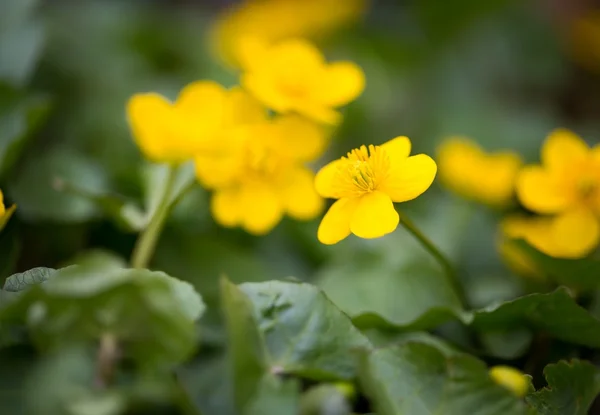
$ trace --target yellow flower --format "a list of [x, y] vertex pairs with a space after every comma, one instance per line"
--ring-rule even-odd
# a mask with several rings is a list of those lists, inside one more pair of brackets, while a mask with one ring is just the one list
[[314, 186], [314, 173], [302, 164], [319, 156], [324, 149], [325, 137], [324, 130], [307, 120], [294, 115], [281, 117], [245, 128], [237, 149], [232, 152], [223, 153], [222, 157], [213, 159], [202, 157], [196, 159], [196, 174], [199, 181], [206, 186], [215, 190], [211, 200], [212, 215], [219, 224], [226, 227], [241, 227], [250, 233], [260, 235], [267, 233], [278, 224], [285, 213], [297, 220], [308, 220], [317, 216], [323, 209], [323, 200], [316, 192]]
[[562, 129], [557, 129], [548, 136], [541, 150], [541, 165], [532, 165], [524, 167], [518, 176], [516, 187], [519, 199], [526, 208], [541, 214], [557, 215], [551, 219], [546, 220], [544, 227], [548, 240], [531, 240], [532, 245], [551, 256], [570, 258], [584, 257], [597, 246], [600, 238], [600, 227], [598, 221], [600, 210], [600, 145], [590, 149], [587, 144], [572, 132]]
[[8, 209], [5, 207], [4, 200], [4, 196], [1, 190], [0, 191], [0, 230], [2, 230], [6, 225], [8, 221], [14, 212], [16, 208], [16, 205], [11, 205]]
[[173, 163], [181, 163], [189, 160], [199, 153], [215, 152], [215, 144], [219, 142], [219, 148], [223, 148], [224, 143], [234, 140], [234, 138], [224, 139], [226, 135], [235, 133], [234, 127], [262, 119], [265, 111], [255, 100], [239, 88], [227, 90], [217, 83], [210, 81], [198, 81], [188, 85], [182, 90], [174, 103], [155, 93], [137, 94], [131, 97], [127, 105], [127, 115], [134, 139], [145, 157], [154, 162]]
[[492, 153], [486, 153], [474, 142], [465, 138], [455, 137], [447, 140], [439, 147], [437, 160], [439, 165], [440, 179], [447, 187], [464, 197], [492, 206], [500, 207], [509, 203], [513, 195], [515, 179], [522, 164], [520, 157], [516, 153], [507, 151]]
[[269, 42], [277, 41], [285, 38], [298, 37], [319, 37], [325, 35], [341, 26], [358, 18], [366, 9], [368, 0], [244, 0], [236, 7], [230, 9], [219, 18], [211, 29], [211, 41], [213, 48], [220, 58], [232, 65], [237, 65], [236, 56], [240, 40], [248, 36], [257, 37]]
[[334, 109], [355, 100], [363, 91], [365, 84], [365, 78], [361, 69], [355, 63], [344, 61], [327, 63], [319, 50], [309, 42], [299, 39], [290, 39], [268, 45], [254, 38], [248, 38], [242, 45], [243, 56], [242, 65], [244, 71], [241, 77], [241, 84], [258, 99], [270, 108], [279, 113], [298, 113], [314, 120], [328, 124], [337, 124], [342, 116]]
[[523, 239], [533, 246], [539, 245], [546, 246], [545, 250], [552, 249], [556, 249], [550, 246], [552, 239], [549, 234], [550, 228], [550, 222], [548, 218], [537, 217], [535, 218], [529, 218], [522, 216], [511, 216], [502, 220], [500, 227], [500, 235], [498, 241], [498, 248], [500, 253], [507, 264], [516, 274], [528, 277], [541, 278], [543, 275], [536, 265], [528, 255], [514, 243], [514, 239]]
[[594, 72], [600, 71], [600, 10], [593, 9], [582, 16], [570, 22], [567, 28], [567, 43], [568, 51], [575, 61], [587, 69]]
[[434, 180], [437, 168], [435, 163], [429, 156], [422, 154], [410, 156], [411, 144], [407, 137], [397, 137], [380, 146], [363, 146], [348, 153], [346, 157], [334, 161], [323, 167], [316, 176], [315, 185], [318, 193], [324, 197], [338, 199], [331, 207], [324, 217], [318, 230], [318, 239], [325, 244], [334, 244], [345, 238], [351, 233], [362, 238], [378, 238], [394, 231], [399, 224], [399, 216], [394, 207], [393, 202], [402, 202], [412, 200], [426, 191]]
[[493, 381], [511, 391], [515, 395], [519, 397], [524, 397], [528, 392], [530, 383], [526, 376], [517, 369], [507, 366], [495, 366], [489, 369], [490, 376], [493, 380]]

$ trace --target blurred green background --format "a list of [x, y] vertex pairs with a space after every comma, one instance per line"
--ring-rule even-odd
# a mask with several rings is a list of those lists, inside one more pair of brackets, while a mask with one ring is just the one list
[[[123, 218], [123, 207], [142, 206], [153, 185], [146, 166], [130, 136], [124, 110], [127, 99], [136, 92], [156, 91], [173, 98], [186, 83], [200, 79], [214, 79], [230, 87], [238, 77], [211, 53], [206, 36], [217, 15], [236, 1], [2, 0], [0, 4], [0, 186], [8, 203], [17, 203], [17, 212], [0, 236], [0, 278], [38, 266], [57, 267], [82, 260], [128, 260], [137, 234]], [[515, 149], [528, 161], [536, 161], [540, 145], [548, 132], [557, 127], [569, 127], [593, 144], [600, 138], [600, 19], [594, 20], [594, 3], [583, 0], [524, 1], [438, 0], [385, 1], [372, 1], [362, 18], [318, 42], [330, 59], [354, 59], [366, 71], [367, 87], [363, 95], [344, 111], [345, 119], [321, 165], [360, 144], [379, 144], [401, 134], [411, 137], [414, 151], [435, 155], [435, 148], [446, 136], [467, 135], [489, 150]], [[217, 306], [219, 276], [224, 273], [234, 282], [292, 278], [312, 281], [323, 287], [337, 305], [354, 317], [375, 304], [399, 324], [410, 324], [431, 307], [457, 305], [437, 273], [429, 273], [427, 255], [401, 230], [381, 240], [365, 241], [352, 237], [333, 247], [320, 246], [316, 238], [317, 220], [307, 224], [286, 219], [270, 234], [262, 238], [216, 226], [207, 208], [208, 194], [198, 186], [183, 200], [169, 220], [151, 267], [192, 282], [210, 308], [202, 320], [202, 354], [193, 364], [205, 365], [206, 371], [189, 370], [189, 384], [207, 414], [228, 414], [227, 400], [219, 398], [226, 389], [212, 374], [221, 371], [223, 335]], [[506, 269], [496, 252], [497, 213], [464, 202], [435, 185], [423, 197], [402, 207], [458, 265], [473, 306], [483, 306], [524, 293], [528, 289]], [[400, 269], [416, 269], [412, 281], [395, 278]], [[441, 327], [442, 332], [460, 342], [452, 327]], [[519, 356], [513, 341], [504, 353]]]

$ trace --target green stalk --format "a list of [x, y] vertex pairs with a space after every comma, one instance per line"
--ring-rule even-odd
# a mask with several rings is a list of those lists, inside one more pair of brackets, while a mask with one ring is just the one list
[[172, 190], [177, 174], [177, 167], [170, 166], [165, 185], [163, 194], [156, 210], [148, 225], [139, 236], [133, 251], [131, 259], [131, 264], [133, 268], [146, 268], [155, 250], [157, 242], [169, 212], [172, 205], [170, 198]]
[[453, 288], [463, 307], [466, 308], [467, 304], [466, 297], [461, 284], [459, 280], [452, 264], [440, 250], [426, 237], [406, 215], [402, 214], [400, 222], [408, 232], [412, 234], [431, 255], [439, 262], [443, 269], [449, 284]]

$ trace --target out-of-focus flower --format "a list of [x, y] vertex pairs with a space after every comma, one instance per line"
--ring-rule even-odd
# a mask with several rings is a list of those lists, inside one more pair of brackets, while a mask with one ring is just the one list
[[447, 140], [439, 147], [437, 160], [439, 166], [440, 178], [447, 187], [466, 198], [495, 207], [502, 207], [509, 203], [513, 195], [515, 180], [522, 162], [518, 154], [508, 151], [492, 153], [487, 153], [471, 140], [459, 137], [455, 137]]
[[320, 214], [323, 208], [324, 201], [316, 192], [314, 186], [314, 173], [303, 164], [321, 155], [326, 144], [325, 130], [307, 120], [293, 115], [288, 115], [246, 127], [235, 151], [224, 154], [220, 159], [196, 158], [196, 174], [200, 182], [214, 190], [211, 202], [211, 211], [216, 221], [224, 227], [241, 227], [250, 233], [258, 235], [266, 234], [279, 223], [285, 213], [297, 220], [309, 220]]
[[0, 230], [1, 230], [5, 227], [16, 208], [14, 204], [7, 208], [6, 207], [4, 203], [4, 196], [1, 190], [0, 191]]
[[236, 127], [263, 119], [266, 110], [254, 99], [239, 88], [227, 90], [217, 83], [210, 81], [199, 81], [190, 84], [183, 89], [174, 103], [155, 93], [137, 94], [131, 97], [127, 105], [128, 120], [136, 143], [146, 158], [154, 162], [171, 163], [180, 163], [185, 162], [202, 153], [210, 154], [224, 150], [225, 144], [235, 141], [234, 137], [229, 137], [236, 134]]
[[511, 216], [502, 220], [500, 224], [500, 234], [498, 240], [498, 248], [500, 253], [507, 264], [516, 274], [527, 277], [540, 278], [544, 276], [532, 260], [520, 247], [513, 242], [517, 239], [522, 239], [533, 245], [540, 245], [545, 246], [545, 250], [555, 251], [556, 249], [551, 236], [551, 219], [543, 217], [528, 218], [524, 216]]
[[568, 51], [575, 61], [585, 68], [593, 72], [600, 72], [600, 10], [593, 10], [586, 13], [582, 16], [572, 20], [569, 24], [567, 34], [567, 41]]
[[492, 366], [489, 371], [490, 376], [493, 380], [493, 381], [511, 391], [515, 395], [519, 397], [525, 396], [528, 392], [530, 383], [526, 376], [522, 372], [515, 368], [507, 366]]
[[220, 17], [212, 28], [210, 36], [213, 49], [221, 59], [233, 66], [238, 65], [237, 56], [240, 40], [249, 36], [261, 39], [269, 43], [292, 37], [301, 37], [314, 38], [324, 36], [344, 25], [358, 19], [365, 12], [369, 0], [244, 0], [236, 7], [230, 9]]
[[331, 124], [337, 124], [341, 117], [335, 108], [345, 105], [357, 98], [365, 88], [365, 77], [360, 67], [351, 62], [344, 61], [327, 63], [321, 52], [313, 44], [301, 39], [290, 39], [269, 45], [255, 38], [247, 38], [242, 47], [242, 67], [244, 72], [241, 77], [241, 85], [268, 107], [279, 113], [297, 113], [320, 122]]
[[552, 218], [547, 230], [547, 240], [543, 238], [535, 239], [530, 237], [528, 241], [541, 251], [555, 257], [576, 258], [583, 257], [598, 245], [600, 238], [600, 227], [598, 221], [600, 210], [600, 145], [590, 149], [584, 141], [572, 132], [564, 129], [557, 129], [548, 136], [541, 150], [541, 165], [532, 165], [524, 167], [518, 176], [516, 187], [519, 199], [525, 207], [537, 213], [556, 216]]
[[397, 137], [380, 146], [363, 146], [348, 153], [346, 157], [334, 161], [325, 166], [318, 172], [315, 182], [317, 192], [324, 197], [338, 199], [331, 207], [324, 217], [318, 230], [318, 239], [325, 244], [334, 244], [345, 238], [351, 233], [362, 238], [375, 238], [383, 236], [394, 231], [399, 224], [399, 216], [394, 207], [393, 202], [402, 202], [411, 200], [419, 196], [429, 188], [435, 177], [437, 166], [429, 156], [422, 154], [410, 156], [411, 144], [407, 137]]
[[490, 368], [490, 376], [493, 381], [509, 390], [520, 398], [526, 395], [529, 388], [529, 381], [525, 375], [519, 370], [509, 366], [494, 366]]

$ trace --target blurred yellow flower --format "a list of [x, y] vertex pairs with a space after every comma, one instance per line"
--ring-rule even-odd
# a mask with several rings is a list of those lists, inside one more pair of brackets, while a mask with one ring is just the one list
[[14, 212], [16, 208], [16, 205], [11, 205], [8, 209], [5, 207], [4, 200], [4, 196], [2, 191], [0, 189], [0, 230], [2, 230], [6, 225], [8, 221]]
[[224, 152], [220, 158], [211, 159], [203, 156], [196, 159], [196, 174], [199, 181], [207, 187], [215, 189], [211, 202], [212, 215], [219, 224], [226, 227], [241, 227], [250, 233], [260, 235], [267, 233], [280, 222], [285, 213], [297, 220], [309, 220], [320, 214], [323, 208], [324, 201], [316, 192], [314, 186], [314, 173], [306, 167], [304, 163], [318, 157], [326, 146], [325, 130], [307, 120], [294, 115], [289, 115], [246, 127], [239, 136], [238, 146], [234, 151]]
[[297, 37], [306, 37], [313, 38], [326, 35], [347, 23], [357, 20], [365, 11], [369, 0], [244, 0], [236, 7], [229, 9], [218, 19], [211, 29], [210, 38], [212, 46], [217, 55], [226, 62], [234, 66], [238, 63], [236, 58], [240, 40], [249, 36], [259, 38], [269, 43], [286, 38]]
[[265, 109], [239, 88], [227, 90], [214, 81], [196, 81], [183, 88], [174, 104], [157, 93], [137, 94], [131, 97], [127, 105], [128, 120], [136, 143], [146, 158], [154, 162], [173, 163], [181, 163], [190, 160], [199, 153], [210, 153], [223, 150], [224, 144], [232, 140], [224, 140], [224, 135], [236, 133], [234, 127], [264, 119]]
[[493, 380], [493, 381], [511, 391], [515, 395], [519, 397], [524, 397], [528, 392], [530, 383], [526, 376], [522, 372], [515, 368], [507, 366], [493, 366], [489, 371], [490, 376]]
[[531, 240], [532, 245], [551, 256], [570, 258], [583, 257], [596, 247], [600, 239], [600, 227], [598, 221], [600, 210], [600, 145], [590, 149], [584, 141], [572, 132], [564, 129], [557, 129], [548, 136], [541, 150], [541, 165], [532, 165], [524, 167], [518, 176], [516, 187], [519, 199], [526, 208], [538, 213], [557, 215], [543, 224], [548, 240]]
[[524, 216], [515, 216], [504, 218], [500, 224], [500, 233], [498, 241], [498, 248], [500, 253], [507, 264], [516, 274], [527, 277], [541, 278], [543, 275], [536, 265], [528, 255], [513, 242], [517, 239], [522, 239], [534, 246], [543, 246], [545, 251], [557, 249], [552, 246], [552, 238], [550, 234], [551, 227], [551, 219], [542, 217], [529, 218]]
[[422, 154], [410, 156], [411, 142], [407, 137], [397, 137], [380, 146], [363, 146], [348, 153], [346, 157], [334, 161], [323, 167], [318, 173], [315, 180], [317, 192], [324, 197], [338, 199], [331, 207], [324, 217], [318, 230], [318, 239], [325, 244], [334, 244], [345, 238], [351, 233], [362, 238], [375, 238], [383, 236], [394, 231], [399, 224], [399, 216], [394, 207], [393, 202], [402, 202], [412, 200], [426, 191], [434, 180], [437, 168], [435, 163], [429, 156]]
[[322, 54], [313, 44], [301, 39], [289, 39], [270, 45], [253, 38], [247, 38], [242, 45], [242, 66], [241, 85], [258, 99], [274, 111], [281, 113], [297, 113], [326, 124], [337, 124], [342, 116], [334, 109], [355, 100], [362, 92], [365, 86], [365, 77], [361, 68], [352, 62], [344, 61], [327, 63]]
[[453, 137], [442, 143], [438, 149], [438, 160], [440, 179], [443, 184], [458, 194], [469, 199], [492, 206], [500, 207], [509, 203], [513, 195], [515, 179], [522, 162], [518, 154], [508, 151], [492, 153], [487, 153], [473, 141], [463, 137]]
[[575, 61], [587, 69], [594, 72], [600, 71], [600, 10], [596, 9], [586, 13], [570, 22], [567, 31], [567, 42], [568, 50]]

